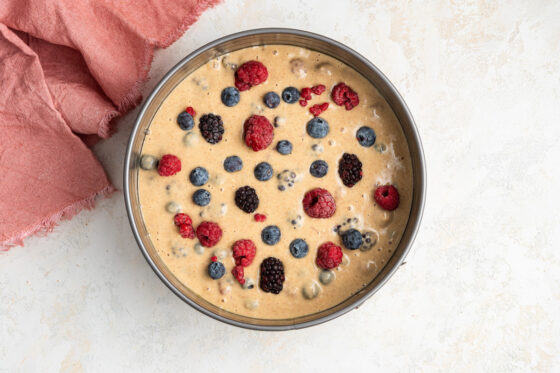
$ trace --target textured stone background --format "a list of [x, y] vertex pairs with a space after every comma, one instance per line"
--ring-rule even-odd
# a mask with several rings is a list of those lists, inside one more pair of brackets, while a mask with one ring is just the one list
[[[422, 228], [407, 263], [379, 293], [358, 310], [329, 323], [306, 330], [284, 333], [263, 333], [237, 329], [217, 322], [187, 307], [158, 280], [141, 255], [130, 232], [121, 192], [99, 203], [98, 207], [60, 225], [46, 238], [29, 238], [24, 246], [0, 255], [0, 371], [78, 372], [83, 371], [247, 371], [422, 371], [467, 372], [560, 371], [560, 197], [560, 3], [556, 1], [370, 1], [229, 0], [206, 13], [176, 44], [156, 56], [146, 94], [169, 68], [190, 51], [220, 36], [246, 29], [270, 26], [294, 27], [317, 32], [341, 41], [371, 59], [389, 77], [404, 96], [417, 121], [426, 152], [428, 171], [428, 197]], [[94, 148], [115, 184], [119, 187], [126, 141], [137, 110], [122, 118], [118, 134]]]

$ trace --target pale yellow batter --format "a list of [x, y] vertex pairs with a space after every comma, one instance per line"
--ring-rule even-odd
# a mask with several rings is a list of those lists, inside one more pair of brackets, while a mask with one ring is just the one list
[[[235, 313], [259, 318], [280, 319], [315, 313], [340, 303], [370, 282], [383, 267], [398, 244], [409, 216], [412, 194], [412, 172], [410, 156], [405, 137], [393, 112], [375, 88], [357, 72], [337, 60], [317, 52], [292, 46], [270, 45], [239, 50], [208, 62], [182, 81], [162, 104], [151, 124], [142, 152], [159, 158], [165, 154], [174, 154], [182, 160], [182, 171], [171, 177], [160, 177], [156, 170], [139, 170], [139, 191], [143, 217], [153, 243], [164, 262], [180, 281], [215, 305]], [[259, 60], [267, 67], [269, 74], [267, 81], [244, 92], [238, 105], [228, 108], [221, 102], [220, 95], [223, 88], [234, 85], [234, 67], [250, 60]], [[168, 212], [169, 202], [174, 202], [192, 218], [194, 227], [204, 220], [217, 222], [223, 230], [222, 240], [214, 248], [202, 248], [196, 239], [182, 239], [173, 221], [173, 213]], [[266, 150], [255, 152], [245, 145], [242, 136], [243, 122], [252, 114], [263, 115], [276, 125], [273, 144]], [[321, 96], [313, 96], [307, 107], [283, 102], [274, 110], [263, 105], [262, 97], [266, 92], [274, 91], [280, 95], [284, 87], [293, 86], [299, 89], [323, 83], [328, 88]], [[245, 269], [245, 278], [254, 281], [255, 287], [246, 290], [230, 275], [234, 264], [231, 245], [238, 239], [251, 239], [257, 245], [257, 253], [253, 263]], [[303, 210], [301, 201], [305, 192], [317, 187], [326, 188], [335, 198], [337, 206], [336, 214], [328, 219], [312, 219]], [[321, 269], [314, 264], [318, 245], [330, 240], [343, 247], [344, 261], [334, 272], [335, 279], [326, 285], [320, 281]], [[268, 256], [278, 257], [283, 262], [285, 270], [284, 290], [278, 295], [261, 291], [258, 284], [260, 262]], [[344, 152], [356, 154], [363, 163], [363, 179], [352, 188], [343, 186], [338, 174], [338, 161]], [[257, 212], [267, 216], [266, 222], [259, 223], [236, 206], [234, 200], [235, 189], [248, 184], [256, 189], [261, 202]], [[342, 230], [353, 227], [361, 231], [369, 231], [375, 245], [368, 251], [345, 249], [333, 227], [344, 222]], [[212, 146], [201, 137], [198, 127], [199, 117], [207, 112], [222, 116], [225, 129], [223, 140]], [[312, 105], [329, 101], [329, 109], [320, 115], [330, 124], [330, 133], [324, 139], [313, 139], [306, 132], [305, 125], [312, 116], [307, 109]], [[189, 171], [198, 166], [206, 168], [210, 175], [209, 183], [202, 187], [211, 192], [212, 200], [207, 207], [199, 207], [192, 202], [192, 193], [199, 188], [189, 182]], [[373, 193], [377, 184], [395, 184], [400, 194], [400, 206], [392, 212], [385, 211], [375, 204]], [[360, 96], [360, 104], [349, 112], [330, 99], [331, 87], [343, 81]], [[361, 147], [354, 136], [360, 126], [371, 126], [375, 131], [378, 139], [373, 147]], [[177, 117], [188, 105], [196, 109], [195, 126], [191, 131], [182, 131], [176, 123]], [[262, 243], [261, 230], [268, 225], [280, 226], [282, 237], [278, 244], [271, 246]], [[294, 238], [304, 238], [309, 245], [309, 255], [298, 260], [290, 254], [289, 245]], [[219, 280], [212, 280], [207, 273], [207, 267], [213, 254], [226, 266], [226, 275]], [[274, 169], [274, 177], [268, 181], [258, 181], [253, 174], [254, 166], [263, 161], [269, 162]], [[328, 174], [322, 178], [315, 178], [309, 174], [309, 165], [316, 159], [325, 160], [329, 166]], [[297, 180], [292, 187], [280, 192], [277, 174], [285, 170], [297, 173]], [[241, 157], [244, 166], [240, 172], [229, 173], [224, 170], [223, 160], [232, 154]], [[274, 149], [278, 140], [290, 140], [293, 145], [292, 155], [281, 155]]]

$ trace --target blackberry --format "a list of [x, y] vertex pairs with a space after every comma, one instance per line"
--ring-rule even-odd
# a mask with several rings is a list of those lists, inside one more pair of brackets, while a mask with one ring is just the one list
[[319, 178], [321, 178], [325, 176], [328, 172], [328, 164], [323, 160], [315, 160], [311, 165], [309, 170], [312, 176]]
[[224, 133], [224, 128], [222, 119], [219, 115], [211, 114], [204, 114], [200, 119], [199, 128], [203, 137], [207, 142], [211, 144], [215, 144], [221, 141]]
[[348, 230], [342, 234], [342, 241], [344, 245], [347, 249], [354, 250], [359, 249], [363, 242], [363, 239], [361, 234], [358, 230], [354, 229], [350, 229]]
[[237, 206], [242, 210], [247, 213], [252, 213], [258, 208], [259, 204], [259, 199], [256, 193], [255, 189], [249, 186], [243, 186], [238, 189], [235, 193], [235, 202]]
[[339, 162], [338, 172], [341, 179], [344, 185], [348, 187], [352, 187], [353, 186], [362, 179], [362, 163], [355, 154], [344, 153], [342, 157]]
[[285, 280], [284, 267], [282, 262], [277, 258], [269, 257], [264, 259], [260, 267], [260, 288], [265, 292], [270, 292], [274, 294], [278, 294], [282, 291], [283, 287], [283, 283]]

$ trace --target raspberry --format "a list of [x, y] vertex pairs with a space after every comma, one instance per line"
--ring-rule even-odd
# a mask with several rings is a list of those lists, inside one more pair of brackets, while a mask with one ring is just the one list
[[283, 287], [283, 283], [285, 280], [284, 268], [283, 263], [278, 259], [273, 257], [269, 257], [264, 259], [260, 267], [260, 288], [265, 292], [271, 292], [274, 294], [278, 294], [282, 291]]
[[320, 115], [323, 112], [327, 110], [329, 104], [328, 103], [324, 103], [322, 104], [317, 104], [312, 106], [309, 110], [314, 117], [316, 117]]
[[377, 188], [374, 193], [374, 198], [378, 205], [384, 209], [390, 211], [395, 210], [398, 206], [400, 200], [398, 190], [392, 185], [385, 185]]
[[208, 247], [212, 247], [217, 244], [220, 240], [222, 235], [222, 230], [217, 223], [212, 222], [204, 221], [197, 227], [196, 231], [196, 235], [202, 246]]
[[299, 100], [299, 102], [300, 106], [304, 107], [307, 106], [308, 102], [306, 100], [302, 99], [303, 100]]
[[340, 247], [331, 242], [326, 242], [320, 246], [317, 253], [316, 262], [317, 266], [324, 269], [332, 269], [337, 267], [342, 261], [343, 256], [342, 251]]
[[212, 262], [217, 262], [218, 259], [217, 256], [212, 256], [211, 259]]
[[340, 106], [345, 105], [346, 110], [350, 110], [359, 104], [359, 98], [357, 93], [344, 83], [341, 82], [334, 87], [332, 91], [331, 96], [333, 100], [336, 104]]
[[211, 144], [215, 144], [221, 141], [224, 133], [224, 128], [222, 119], [219, 115], [211, 114], [205, 114], [200, 118], [199, 127], [202, 135], [207, 142]]
[[262, 214], [255, 214], [254, 219], [256, 220], [254, 221], [260, 222], [264, 222], [266, 219], [266, 215]]
[[311, 88], [311, 90], [314, 94], [319, 95], [321, 95], [326, 89], [325, 85], [320, 84], [320, 85], [315, 86]]
[[244, 135], [245, 143], [255, 151], [259, 151], [267, 148], [272, 143], [274, 135], [274, 129], [272, 125], [266, 117], [257, 115], [253, 115], [247, 119], [244, 124]]
[[235, 261], [236, 265], [245, 267], [251, 264], [256, 254], [256, 246], [251, 240], [247, 239], [243, 239], [235, 242], [232, 248], [233, 253], [233, 257]]
[[235, 197], [235, 203], [239, 208], [247, 213], [252, 213], [258, 208], [259, 204], [259, 200], [258, 196], [253, 188], [249, 186], [244, 186], [236, 190]]
[[179, 232], [182, 238], [186, 238], [193, 239], [195, 236], [194, 230], [192, 224], [188, 223], [190, 224], [181, 224], [179, 227]]
[[320, 188], [316, 188], [306, 193], [302, 202], [304, 210], [309, 217], [318, 218], [329, 218], [335, 213], [336, 209], [336, 204], [334, 199], [332, 195], [325, 189]]
[[187, 214], [183, 213], [179, 213], [175, 215], [174, 219], [174, 223], [176, 226], [180, 226], [184, 224], [191, 225], [192, 225], [192, 221], [190, 217]]
[[312, 99], [311, 92], [312, 94], [312, 89], [310, 88], [303, 88], [301, 91], [301, 97], [306, 100], [310, 100]]
[[191, 106], [187, 107], [185, 111], [191, 115], [193, 118], [196, 114], [196, 113], [194, 109], [192, 108], [194, 107], [189, 107]]
[[240, 91], [244, 91], [249, 89], [254, 86], [258, 85], [267, 80], [268, 74], [267, 68], [260, 62], [256, 61], [249, 61], [244, 63], [236, 70], [235, 77], [235, 84], [236, 88]]
[[348, 187], [352, 187], [358, 182], [362, 179], [363, 172], [362, 169], [362, 163], [355, 154], [344, 153], [342, 157], [339, 162], [338, 172], [341, 179], [344, 185]]
[[245, 284], [244, 274], [244, 270], [243, 266], [239, 265], [238, 265], [234, 267], [231, 272], [234, 277], [241, 285]]
[[181, 171], [181, 162], [179, 158], [174, 155], [167, 154], [162, 156], [161, 160], [159, 161], [158, 170], [158, 174], [162, 176], [171, 176]]

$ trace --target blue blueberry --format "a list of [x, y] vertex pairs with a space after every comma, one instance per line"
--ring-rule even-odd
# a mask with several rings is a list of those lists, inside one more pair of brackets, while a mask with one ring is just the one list
[[208, 180], [209, 176], [208, 172], [205, 168], [201, 167], [195, 167], [190, 173], [189, 178], [191, 183], [195, 186], [201, 186], [205, 184]]
[[180, 128], [185, 131], [190, 130], [194, 127], [194, 120], [192, 116], [188, 113], [187, 112], [183, 112], [179, 114], [177, 118], [177, 122]]
[[266, 181], [271, 179], [273, 175], [273, 169], [271, 165], [269, 163], [265, 162], [261, 162], [255, 167], [254, 172], [254, 176], [260, 181]]
[[240, 157], [236, 156], [230, 156], [225, 159], [223, 164], [226, 171], [231, 173], [239, 171], [243, 168], [243, 163]]
[[219, 279], [224, 276], [225, 272], [225, 266], [220, 262], [211, 262], [208, 266], [208, 272], [209, 276], [213, 279]]
[[238, 104], [240, 100], [240, 95], [239, 90], [234, 87], [227, 87], [222, 90], [221, 95], [221, 99], [224, 105], [229, 106], [227, 107], [232, 107]]
[[305, 257], [308, 253], [309, 249], [308, 245], [305, 240], [298, 238], [297, 238], [290, 243], [289, 248], [292, 255], [296, 258], [301, 258]]
[[275, 226], [267, 226], [267, 227], [263, 229], [261, 233], [261, 237], [264, 243], [268, 245], [275, 245], [279, 241], [281, 237], [281, 233], [279, 227]]
[[283, 90], [282, 95], [282, 99], [287, 103], [292, 104], [298, 101], [300, 97], [300, 94], [298, 90], [294, 87], [288, 87]]
[[268, 108], [276, 108], [280, 103], [280, 98], [278, 94], [274, 92], [269, 92], [264, 95], [263, 100], [265, 104]]
[[356, 137], [361, 146], [368, 147], [369, 147], [373, 146], [376, 140], [376, 136], [375, 131], [371, 128], [366, 126], [362, 126], [356, 133]]
[[211, 193], [204, 189], [199, 189], [193, 193], [192, 199], [195, 204], [199, 206], [206, 206], [210, 203], [211, 197]]
[[282, 140], [277, 143], [276, 149], [280, 154], [287, 155], [292, 153], [292, 144], [290, 141], [286, 140]]
[[307, 132], [311, 137], [316, 138], [324, 138], [329, 132], [329, 125], [327, 121], [320, 117], [316, 117], [308, 121], [306, 128]]
[[348, 230], [342, 234], [342, 239], [343, 245], [347, 248], [351, 250], [355, 250], [357, 249], [362, 245], [363, 241], [361, 233], [358, 230], [354, 229], [350, 229]]
[[328, 172], [328, 164], [323, 160], [315, 160], [311, 165], [309, 170], [312, 176], [319, 178], [321, 178], [325, 176]]

